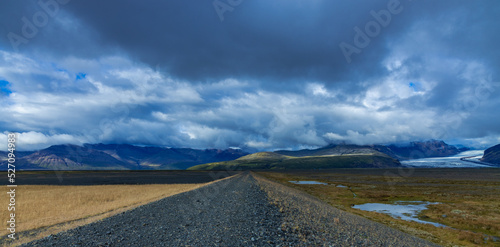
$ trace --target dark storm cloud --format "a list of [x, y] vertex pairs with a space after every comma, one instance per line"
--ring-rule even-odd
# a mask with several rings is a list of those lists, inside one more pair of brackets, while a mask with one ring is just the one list
[[[492, 1], [479, 4], [468, 1], [454, 2], [441, 1], [437, 3], [433, 1], [410, 2], [406, 1], [367, 1], [354, 3], [346, 1], [244, 1], [231, 11], [224, 12], [224, 21], [220, 20], [211, 1], [80, 1], [74, 0], [60, 7], [73, 15], [78, 30], [70, 29], [59, 23], [45, 27], [42, 33], [47, 36], [33, 41], [55, 53], [91, 56], [115, 47], [153, 67], [164, 69], [171, 75], [192, 81], [218, 80], [228, 78], [249, 78], [267, 82], [296, 82], [306, 80], [317, 80], [328, 83], [344, 80], [360, 80], [379, 76], [385, 72], [378, 62], [384, 59], [390, 48], [387, 44], [398, 42], [399, 38], [420, 22], [439, 23], [450, 22], [450, 31], [428, 27], [431, 39], [426, 42], [446, 43], [447, 47], [439, 47], [441, 53], [462, 57], [478, 58], [493, 47], [498, 37], [496, 30], [498, 23], [494, 17], [498, 12], [498, 6]], [[354, 45], [355, 27], [364, 29], [369, 22], [375, 20], [370, 11], [386, 11], [390, 4], [398, 6], [399, 12], [391, 15], [391, 19], [359, 54], [352, 54], [352, 64], [346, 63], [346, 59], [339, 46], [342, 41]], [[37, 7], [18, 7], [3, 19], [14, 24], [7, 25], [10, 30], [21, 30], [20, 16], [31, 18]], [[488, 63], [498, 64], [498, 56], [490, 56]], [[428, 44], [412, 44], [411, 49], [419, 49], [418, 45], [427, 46]], [[15, 16], [16, 11], [21, 14]]]
[[[329, 81], [344, 77], [349, 68], [338, 46], [341, 40], [351, 40], [353, 26], [365, 23], [369, 18], [368, 10], [382, 8], [385, 4], [366, 3], [362, 5], [355, 5], [345, 2], [315, 2], [295, 1], [291, 2], [245, 1], [231, 12], [226, 12], [224, 22], [220, 21], [211, 1], [119, 1], [71, 1], [66, 5], [61, 7], [76, 18], [75, 24], [82, 26], [76, 30], [72, 30], [59, 23], [54, 23], [44, 28], [42, 37], [37, 37], [33, 42], [56, 53], [84, 56], [97, 53], [112, 47], [119, 47], [132, 56], [148, 63], [153, 67], [159, 66], [175, 76], [196, 81], [217, 80], [232, 77], [244, 78], [295, 81], [303, 79]], [[28, 10], [22, 10], [16, 19], [11, 13], [10, 20], [19, 20], [21, 15], [29, 17], [37, 8], [33, 7]], [[21, 30], [22, 25], [16, 24], [9, 25], [10, 30]], [[363, 75], [365, 70], [371, 70], [373, 66], [367, 66], [357, 72]], [[87, 35], [92, 35], [92, 40], [88, 40]], [[91, 42], [81, 42], [82, 38]], [[93, 47], [97, 41], [99, 47]]]
[[[0, 120], [0, 131], [14, 130], [23, 133], [27, 146], [41, 147], [50, 143], [114, 142], [195, 147], [291, 148], [320, 146], [333, 141], [351, 141], [357, 143], [371, 143], [433, 138], [500, 141], [500, 116], [491, 113], [498, 107], [500, 51], [498, 44], [500, 40], [500, 4], [496, 1], [346, 1], [306, 0], [180, 1], [118, 1], [42, 0], [38, 1], [2, 1], [0, 8], [0, 81], [9, 81], [1, 88], [14, 93], [2, 94], [1, 102], [13, 106], [1, 110], [2, 114], [12, 115], [15, 122]], [[223, 22], [213, 3], [229, 4], [231, 10], [223, 13]], [[13, 34], [26, 40], [13, 45]], [[346, 57], [345, 43], [351, 49]]]

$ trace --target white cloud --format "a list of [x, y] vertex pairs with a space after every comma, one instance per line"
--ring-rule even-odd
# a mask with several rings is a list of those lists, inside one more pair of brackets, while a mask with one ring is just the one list
[[0, 133], [0, 140], [2, 140], [0, 146], [0, 150], [7, 151], [7, 138], [9, 133], [16, 133], [16, 150], [24, 151], [27, 150], [36, 150], [45, 148], [52, 145], [65, 144], [73, 144], [80, 145], [89, 141], [84, 137], [77, 137], [67, 134], [60, 134], [48, 135], [38, 132], [31, 131], [27, 132], [22, 132], [18, 133], [14, 132], [6, 132]]
[[327, 133], [323, 136], [329, 140], [334, 141], [338, 141], [345, 140], [345, 137], [335, 133], [329, 132]]
[[152, 115], [156, 118], [162, 121], [169, 121], [173, 120], [169, 115], [161, 112], [155, 111], [151, 113], [153, 114]]
[[[11, 83], [15, 92], [2, 99], [10, 105], [0, 109], [0, 115], [9, 116], [9, 122], [0, 122], [3, 130], [20, 129], [20, 145], [26, 149], [36, 149], [62, 143], [111, 142], [204, 148], [238, 146], [257, 149], [279, 148], [318, 147], [333, 141], [343, 141], [364, 144], [391, 142], [431, 138], [447, 138], [457, 136], [458, 129], [474, 112], [463, 108], [444, 111], [445, 106], [432, 106], [431, 99], [443, 93], [437, 91], [444, 83], [440, 77], [447, 78], [456, 73], [455, 77], [464, 82], [449, 99], [460, 102], [469, 97], [478, 98], [473, 92], [478, 85], [492, 76], [486, 64], [436, 56], [425, 57], [428, 67], [418, 77], [412, 72], [410, 60], [415, 54], [404, 49], [407, 39], [390, 53], [382, 64], [389, 70], [388, 74], [363, 81], [357, 92], [348, 92], [346, 84], [328, 85], [322, 82], [305, 83], [296, 90], [281, 91], [257, 87], [255, 82], [233, 78], [211, 82], [195, 83], [175, 79], [144, 64], [136, 63], [124, 56], [114, 55], [89, 60], [70, 56], [58, 61], [29, 58], [21, 54], [0, 51], [0, 72], [3, 78]], [[76, 81], [74, 76], [80, 72], [85, 73], [87, 78]], [[452, 66], [446, 72], [442, 63]]]
[[334, 97], [335, 95], [328, 91], [325, 87], [325, 85], [318, 83], [309, 83], [307, 86], [307, 90], [311, 92], [312, 94], [316, 96], [329, 97]]
[[249, 141], [245, 143], [245, 145], [251, 148], [260, 149], [264, 149], [272, 147], [272, 144], [267, 142], [250, 141]]

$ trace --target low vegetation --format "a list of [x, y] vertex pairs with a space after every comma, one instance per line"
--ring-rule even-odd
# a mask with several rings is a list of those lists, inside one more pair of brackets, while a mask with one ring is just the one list
[[[17, 233], [21, 233], [21, 239], [16, 241], [16, 244], [25, 242], [59, 231], [71, 228], [77, 225], [85, 224], [162, 198], [197, 188], [204, 184], [156, 184], [154, 185], [108, 185], [74, 186], [36, 185], [19, 185], [16, 190], [16, 229]], [[8, 214], [7, 207], [0, 207], [0, 215], [7, 216]], [[2, 192], [1, 201], [8, 201], [7, 194]], [[2, 236], [7, 235], [8, 231], [4, 227], [1, 231]], [[22, 232], [31, 232], [28, 234], [22, 234]], [[50, 229], [52, 227], [58, 230]], [[76, 222], [76, 224], [70, 224]]]
[[[299, 189], [315, 196], [340, 209], [355, 213], [445, 246], [500, 246], [500, 169], [413, 169], [409, 170], [387, 169], [339, 169], [327, 171], [303, 171], [259, 172], [259, 174], [291, 187]], [[368, 203], [393, 203], [397, 201], [417, 201], [440, 202], [440, 204], [431, 205], [419, 215], [420, 219], [439, 223], [450, 226], [445, 228], [436, 227], [432, 225], [409, 222], [380, 213], [363, 211], [351, 208], [354, 205]], [[288, 181], [311, 180], [327, 183], [329, 185], [297, 185]], [[342, 185], [347, 187], [336, 187]]]

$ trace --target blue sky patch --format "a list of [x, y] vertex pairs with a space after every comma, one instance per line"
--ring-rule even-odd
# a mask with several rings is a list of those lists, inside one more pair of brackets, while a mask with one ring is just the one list
[[4, 80], [0, 80], [0, 91], [2, 95], [7, 95], [7, 96], [13, 93], [12, 92], [9, 88], [10, 87], [10, 83], [9, 82]]
[[416, 92], [420, 91], [421, 90], [420, 83], [418, 82], [409, 82], [409, 84], [408, 84], [410, 88], [411, 88]]
[[80, 72], [82, 73], [77, 73], [76, 76], [76, 80], [80, 80], [85, 79], [87, 74], [85, 73]]

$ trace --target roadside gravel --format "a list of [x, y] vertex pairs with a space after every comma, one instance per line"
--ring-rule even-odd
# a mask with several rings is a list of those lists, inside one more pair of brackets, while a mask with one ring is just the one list
[[187, 192], [175, 195], [99, 221], [29, 243], [23, 246], [434, 246], [433, 244], [391, 228], [339, 210], [303, 193], [279, 184], [245, 173]]

